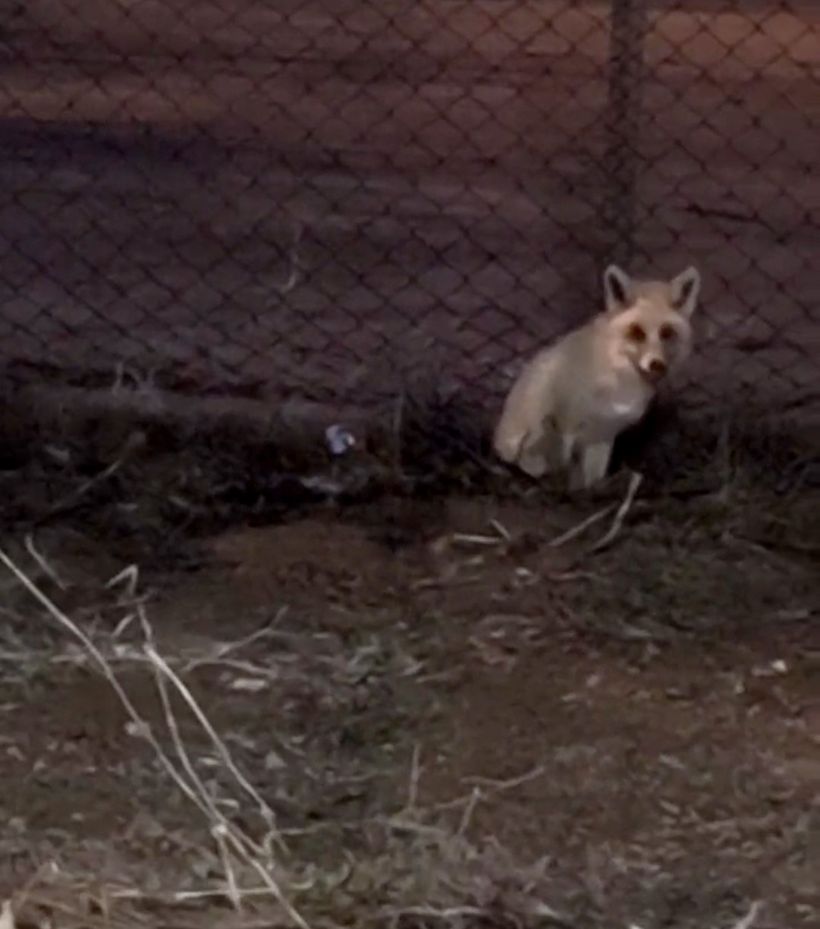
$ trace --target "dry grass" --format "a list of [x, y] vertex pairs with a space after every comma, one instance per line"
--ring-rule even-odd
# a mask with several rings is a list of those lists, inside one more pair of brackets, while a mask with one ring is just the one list
[[[190, 871], [161, 857], [134, 861], [112, 840], [64, 848], [36, 868], [12, 893], [3, 925], [122, 926], [154, 925], [157, 917], [174, 925], [262, 926], [531, 927], [640, 926], [628, 919], [622, 903], [610, 911], [610, 885], [632, 871], [666, 889], [675, 882], [674, 863], [683, 835], [678, 827], [657, 825], [669, 848], [632, 847], [627, 856], [615, 846], [590, 849], [587, 866], [571, 887], [557, 870], [553, 852], [531, 860], [516, 844], [474, 828], [477, 813], [503, 804], [534, 783], [546, 784], [557, 772], [543, 763], [503, 779], [470, 774], [461, 780], [462, 791], [436, 803], [421, 800], [427, 762], [418, 742], [410, 744], [411, 727], [400, 741], [409, 757], [402, 787], [391, 802], [352, 818], [329, 817], [283, 826], [249, 775], [238, 761], [186, 681], [199, 668], [218, 668], [235, 692], [253, 694], [284, 678], [315, 688], [318, 674], [327, 704], [346, 705], [348, 691], [383, 665], [391, 676], [420, 677], [433, 670], [394, 643], [391, 656], [377, 640], [364, 641], [341, 653], [315, 653], [314, 632], [295, 633], [281, 627], [287, 611], [280, 609], [266, 627], [235, 641], [208, 642], [163, 654], [149, 618], [150, 599], [141, 593], [137, 566], [121, 571], [106, 585], [117, 615], [111, 632], [83, 627], [55, 602], [72, 583], [29, 539], [25, 545], [36, 580], [3, 550], [0, 560], [31, 598], [60, 628], [67, 639], [0, 657], [25, 677], [87, 667], [104, 677], [127, 712], [129, 734], [148, 744], [166, 785], [188, 801], [194, 815], [181, 830], [166, 822], [163, 808], [150, 809], [151, 829], [178, 849], [183, 842]], [[383, 776], [383, 766], [365, 759], [364, 768], [326, 771], [329, 762], [284, 726], [274, 739], [301, 768], [296, 776], [326, 790], [333, 782]], [[122, 681], [127, 668], [149, 671], [161, 710], [161, 726], [144, 716]], [[739, 916], [730, 919], [723, 900], [708, 923], [685, 920], [679, 926], [749, 929], [760, 923], [761, 903], [747, 901]], [[255, 646], [278, 635], [288, 639], [288, 652], [274, 665], [254, 655]], [[498, 524], [494, 536], [465, 535], [459, 541], [469, 549], [510, 540], [507, 528]], [[266, 778], [284, 776], [281, 754], [270, 750], [265, 763]], [[692, 818], [685, 830], [691, 837], [712, 825]], [[742, 821], [724, 821], [725, 838], [743, 831]], [[642, 922], [639, 929], [667, 924]], [[328, 772], [323, 787], [317, 772]], [[18, 596], [16, 609], [27, 612]]]
[[[264, 889], [275, 899], [291, 922], [302, 929], [308, 925], [280, 889], [272, 851], [279, 841], [272, 811], [236, 766], [227, 748], [181, 679], [156, 649], [153, 631], [142, 603], [133, 600], [133, 608], [144, 635], [143, 656], [153, 670], [156, 687], [162, 703], [172, 752], [166, 749], [149, 724], [140, 714], [121, 683], [110, 662], [88, 634], [62, 611], [55, 604], [6, 553], [0, 550], [0, 560], [23, 586], [60, 626], [78, 641], [85, 653], [77, 660], [90, 660], [97, 672], [103, 674], [130, 717], [131, 734], [147, 740], [170, 780], [198, 810], [206, 821], [224, 867], [224, 887], [220, 888], [237, 910], [241, 909], [243, 890], [237, 882], [237, 873], [244, 871], [255, 874]], [[221, 811], [223, 799], [212, 796], [196, 769], [180, 736], [180, 729], [171, 707], [169, 688], [176, 690], [207, 734], [220, 761], [234, 781], [237, 789], [251, 800], [266, 827], [264, 834], [258, 839], [253, 838]], [[45, 564], [41, 556], [37, 563]], [[49, 576], [57, 576], [50, 569]]]
[[[479, 850], [465, 836], [477, 805], [544, 773], [542, 768], [503, 782], [476, 779], [466, 794], [426, 809], [418, 804], [419, 750], [413, 752], [405, 805], [358, 823], [323, 822], [307, 829], [280, 829], [270, 807], [235, 763], [229, 749], [184, 682], [185, 673], [204, 665], [218, 665], [237, 675], [232, 683], [239, 690], [280, 672], [234, 656], [270, 631], [265, 629], [245, 639], [163, 657], [158, 650], [134, 566], [111, 579], [108, 588], [126, 582], [119, 604], [123, 614], [112, 634], [95, 637], [66, 614], [17, 562], [0, 549], [0, 562], [69, 637], [68, 645], [1, 656], [29, 675], [46, 672], [51, 666], [89, 668], [103, 676], [127, 713], [129, 734], [148, 743], [167, 780], [198, 812], [202, 829], [192, 829], [190, 845], [198, 844], [197, 832], [209, 835], [210, 842], [197, 848], [197, 858], [216, 867], [218, 878], [199, 880], [200, 867], [179, 888], [163, 880], [160, 861], [146, 866], [144, 874], [112, 880], [73, 868], [70, 854], [44, 862], [13, 894], [2, 917], [4, 929], [51, 920], [65, 926], [134, 926], [150, 924], [152, 911], [175, 910], [174, 924], [186, 925], [191, 912], [225, 899], [235, 914], [216, 918], [220, 926], [280, 925], [447, 925], [520, 924], [522, 920], [564, 926], [573, 924], [540, 896], [547, 860], [522, 868], [506, 849], [493, 845]], [[287, 846], [290, 839], [326, 829], [341, 839], [350, 828], [365, 835], [367, 847], [355, 855], [345, 850], [341, 865], [328, 872], [319, 861], [300, 861]], [[164, 733], [142, 716], [121, 680], [119, 668], [137, 663], [150, 668], [164, 715]], [[182, 697], [182, 704], [207, 736], [211, 751], [187, 747], [171, 697], [172, 691]], [[61, 590], [67, 586], [30, 540], [26, 543], [35, 566]], [[215, 792], [213, 777], [202, 777], [202, 761], [217, 760], [231, 789]], [[143, 637], [138, 647], [120, 641], [130, 624], [137, 624]], [[363, 656], [359, 651], [341, 671], [347, 679], [358, 674]], [[260, 827], [251, 835], [242, 822], [255, 822]]]

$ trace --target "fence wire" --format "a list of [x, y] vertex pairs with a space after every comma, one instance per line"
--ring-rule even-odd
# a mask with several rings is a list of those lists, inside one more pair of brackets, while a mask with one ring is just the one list
[[705, 278], [696, 357], [690, 364], [687, 396], [708, 403], [755, 391], [778, 408], [817, 401], [820, 213], [818, 74], [820, 67], [820, 9], [815, 2], [689, 2], [529, 0], [28, 0], [6, 5], [2, 35], [0, 150], [0, 361], [13, 375], [102, 385], [128, 372], [171, 388], [364, 403], [414, 381], [492, 406], [528, 353], [599, 309], [601, 268], [613, 258], [637, 273], [673, 273], [694, 262]]

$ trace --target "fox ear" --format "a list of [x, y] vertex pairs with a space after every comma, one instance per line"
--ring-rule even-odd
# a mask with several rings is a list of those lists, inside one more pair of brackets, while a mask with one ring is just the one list
[[691, 266], [670, 281], [670, 287], [673, 307], [686, 318], [691, 317], [696, 306], [700, 288], [701, 279], [698, 271], [695, 267]]
[[617, 313], [626, 309], [632, 301], [633, 286], [631, 277], [617, 265], [609, 265], [604, 272], [603, 279], [606, 311], [610, 313]]

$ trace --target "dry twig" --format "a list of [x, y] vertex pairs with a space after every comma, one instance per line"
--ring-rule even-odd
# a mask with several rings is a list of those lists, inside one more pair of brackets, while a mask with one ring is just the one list
[[590, 552], [596, 552], [600, 551], [610, 544], [620, 533], [625, 519], [630, 510], [638, 490], [643, 480], [643, 476], [637, 472], [632, 472], [626, 494], [614, 517], [613, 521], [608, 531], [590, 548]]
[[[149, 725], [140, 715], [104, 655], [86, 633], [62, 611], [53, 602], [1, 548], [0, 560], [30, 594], [45, 608], [49, 615], [81, 643], [111, 686], [131, 719], [134, 731], [148, 741], [165, 771], [188, 799], [204, 814], [211, 824], [212, 835], [217, 839], [224, 862], [225, 850], [229, 847], [259, 875], [270, 893], [296, 925], [302, 929], [309, 929], [308, 924], [286, 897], [268, 867], [260, 863], [259, 856], [269, 857], [266, 850], [225, 817], [219, 810], [197, 776], [184, 748], [179, 754], [180, 742], [177, 723], [170, 712], [164, 680], [160, 688], [160, 695], [166, 710], [166, 719], [185, 772], [192, 780], [187, 780], [170, 759]], [[174, 685], [214, 743], [223, 761], [242, 787], [256, 799], [258, 795], [239, 772], [212, 726], [187, 690], [167, 664], [152, 646], [149, 639], [144, 650], [157, 671]], [[241, 901], [241, 894], [229, 869], [226, 874], [228, 896], [234, 902]], [[266, 807], [259, 797], [260, 809]]]
[[751, 929], [759, 914], [762, 905], [760, 901], [754, 901], [751, 905], [748, 911], [731, 929]]
[[606, 507], [598, 511], [553, 539], [548, 543], [549, 547], [559, 547], [573, 540], [581, 535], [589, 528], [599, 522], [611, 513], [614, 508], [614, 504], [611, 504]]

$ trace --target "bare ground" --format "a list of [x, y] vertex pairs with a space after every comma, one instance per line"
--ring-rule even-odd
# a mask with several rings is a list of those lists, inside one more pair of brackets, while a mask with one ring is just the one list
[[[382, 496], [353, 506], [313, 505], [208, 531], [179, 517], [186, 471], [192, 481], [200, 465], [180, 454], [170, 461], [123, 469], [89, 489], [48, 451], [4, 473], [3, 552], [51, 602], [50, 612], [4, 567], [2, 577], [3, 640], [0, 654], [2, 890], [13, 899], [19, 925], [291, 925], [270, 879], [311, 926], [639, 927], [795, 929], [820, 925], [817, 861], [820, 726], [818, 534], [820, 499], [809, 487], [778, 496], [731, 472], [717, 493], [683, 498], [638, 495], [610, 547], [591, 553], [613, 514], [563, 542], [560, 536], [623, 495], [620, 483], [599, 499], [569, 501], [521, 487], [519, 495]], [[87, 634], [131, 699], [140, 724], [124, 710], [88, 648], [59, 619], [60, 613]], [[178, 683], [215, 729], [215, 743], [179, 696]], [[78, 507], [53, 508], [69, 491]], [[159, 744], [146, 743], [146, 721]]]

